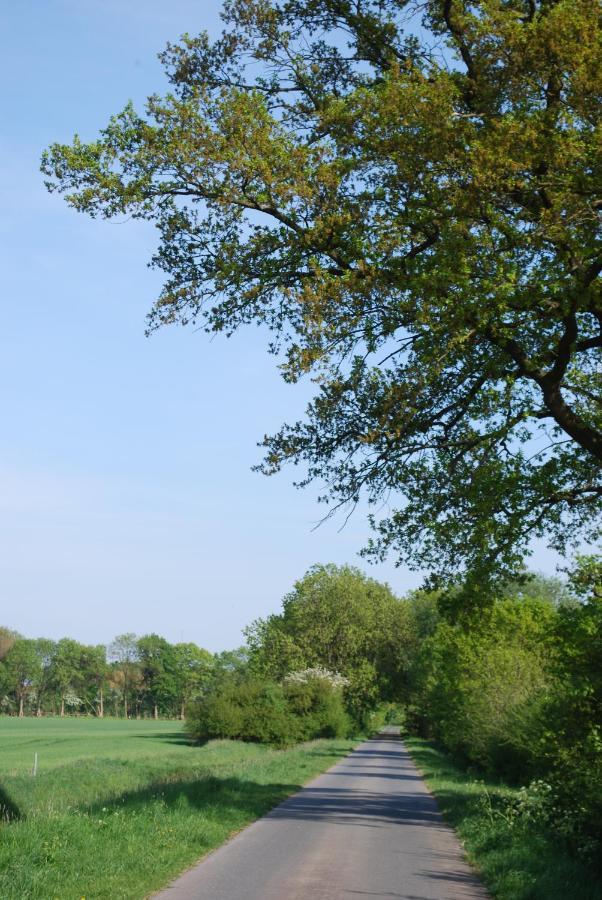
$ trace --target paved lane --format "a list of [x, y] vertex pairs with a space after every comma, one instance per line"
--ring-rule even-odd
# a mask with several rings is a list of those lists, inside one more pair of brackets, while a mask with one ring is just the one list
[[387, 735], [365, 742], [345, 759], [213, 853], [157, 896], [161, 900], [356, 900], [380, 898], [402, 898], [406, 900], [484, 900], [488, 896], [467, 865], [454, 832], [445, 825], [435, 803], [398, 736]]

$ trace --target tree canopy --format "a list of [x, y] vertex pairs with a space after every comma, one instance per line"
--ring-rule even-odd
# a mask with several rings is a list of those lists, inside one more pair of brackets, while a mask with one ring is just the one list
[[[295, 381], [309, 372], [316, 380], [316, 393], [304, 419], [265, 439], [264, 472], [272, 473], [288, 462], [304, 464], [300, 484], [318, 479], [333, 506], [354, 504], [363, 493], [374, 506], [375, 536], [366, 552], [379, 556], [392, 549], [406, 563], [448, 576], [462, 568], [481, 573], [515, 570], [532, 537], [545, 535], [561, 552], [572, 539], [594, 537], [601, 505], [602, 418], [599, 362], [602, 345], [601, 135], [602, 33], [598, 0], [426, 0], [227, 0], [223, 37], [185, 36], [162, 54], [172, 92], [150, 98], [143, 116], [128, 104], [93, 141], [51, 146], [41, 164], [51, 190], [63, 191], [72, 207], [96, 217], [130, 216], [156, 222], [161, 238], [153, 263], [167, 275], [148, 327], [202, 321], [208, 330], [230, 333], [247, 322], [267, 325], [286, 380]], [[380, 512], [391, 495], [394, 509]]]
[[250, 654], [251, 669], [280, 681], [295, 671], [320, 668], [340, 674], [347, 679], [346, 696], [351, 710], [360, 718], [380, 701], [396, 699], [400, 692], [408, 646], [411, 641], [408, 608], [392, 592], [388, 586], [366, 576], [359, 570], [349, 566], [314, 565], [283, 599], [282, 612], [254, 622], [245, 630]]

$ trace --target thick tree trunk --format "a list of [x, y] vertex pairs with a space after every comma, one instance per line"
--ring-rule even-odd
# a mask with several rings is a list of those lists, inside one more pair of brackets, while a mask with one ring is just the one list
[[159, 718], [158, 713], [158, 708], [156, 702], [154, 705], [154, 719], [156, 720]]
[[541, 383], [545, 403], [557, 424], [580, 446], [602, 462], [602, 435], [592, 428], [571, 409], [565, 402], [559, 385], [548, 385], [544, 379]]
[[602, 461], [602, 434], [592, 427], [571, 408], [566, 403], [562, 393], [562, 379], [571, 359], [571, 347], [576, 337], [576, 324], [574, 319], [566, 325], [565, 334], [559, 344], [557, 360], [552, 370], [545, 374], [534, 367], [526, 352], [517, 341], [498, 336], [493, 329], [486, 329], [486, 335], [495, 345], [506, 351], [517, 365], [521, 374], [535, 382], [542, 391], [545, 406], [558, 426], [580, 446], [598, 460]]
[[18, 714], [20, 718], [24, 717], [24, 698], [22, 694], [19, 698], [19, 714]]
[[65, 704], [64, 697], [61, 697], [61, 701], [60, 714], [61, 717], [64, 717], [65, 713]]

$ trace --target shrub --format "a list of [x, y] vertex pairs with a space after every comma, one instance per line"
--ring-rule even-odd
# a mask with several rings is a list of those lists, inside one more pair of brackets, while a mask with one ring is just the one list
[[188, 731], [196, 740], [205, 741], [214, 738], [228, 738], [262, 743], [283, 747], [299, 741], [323, 737], [346, 737], [351, 731], [351, 721], [344, 708], [341, 686], [335, 677], [305, 673], [297, 673], [282, 684], [256, 677], [222, 679], [202, 698], [190, 705], [187, 716]]
[[304, 680], [292, 678], [285, 680], [284, 689], [289, 708], [297, 723], [297, 732], [300, 738], [306, 740], [321, 737], [335, 738], [347, 736], [350, 732], [351, 722], [344, 707], [341, 689], [333, 684], [331, 680], [321, 677], [311, 677]]
[[487, 770], [521, 778], [533, 774], [535, 765], [535, 749], [543, 729], [544, 712], [550, 689], [549, 660], [552, 642], [551, 633], [555, 612], [550, 605], [537, 602], [504, 600], [495, 604], [490, 613], [468, 627], [441, 621], [434, 634], [425, 641], [421, 652], [422, 664], [420, 683], [409, 718], [413, 722], [428, 722], [432, 732], [448, 749]]
[[192, 704], [188, 709], [187, 720], [188, 731], [196, 740], [205, 741], [214, 738], [228, 738], [269, 744], [282, 747], [295, 742], [298, 737], [297, 724], [289, 709], [282, 687], [272, 682], [251, 678], [241, 680], [232, 678], [224, 680], [205, 696]]

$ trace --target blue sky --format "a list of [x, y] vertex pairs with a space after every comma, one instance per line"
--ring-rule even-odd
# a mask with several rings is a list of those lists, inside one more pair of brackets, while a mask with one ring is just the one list
[[[179, 327], [144, 338], [145, 315], [158, 291], [158, 276], [145, 266], [155, 244], [153, 229], [139, 223], [95, 222], [73, 213], [60, 198], [46, 194], [38, 169], [41, 150], [52, 141], [68, 141], [75, 131], [87, 140], [131, 98], [140, 108], [147, 94], [165, 87], [156, 52], [184, 32], [218, 28], [218, 0], [24, 0], [1, 5], [0, 24], [3, 93], [0, 135], [2, 317], [0, 361], [0, 622], [31, 636], [71, 636], [86, 642], [107, 642], [117, 633], [157, 631], [171, 640], [193, 640], [214, 651], [239, 644], [243, 625], [278, 608], [283, 595], [313, 562], [359, 562], [356, 552], [369, 534], [360, 512], [341, 531], [342, 519], [312, 530], [322, 513], [312, 491], [295, 491], [290, 471], [269, 480], [249, 471], [260, 456], [256, 441], [302, 411], [308, 387], [286, 387], [279, 378], [260, 332], [249, 328], [228, 341]], [[391, 563], [368, 569], [401, 593], [421, 580]], [[552, 572], [554, 558], [540, 549], [532, 563]]]

